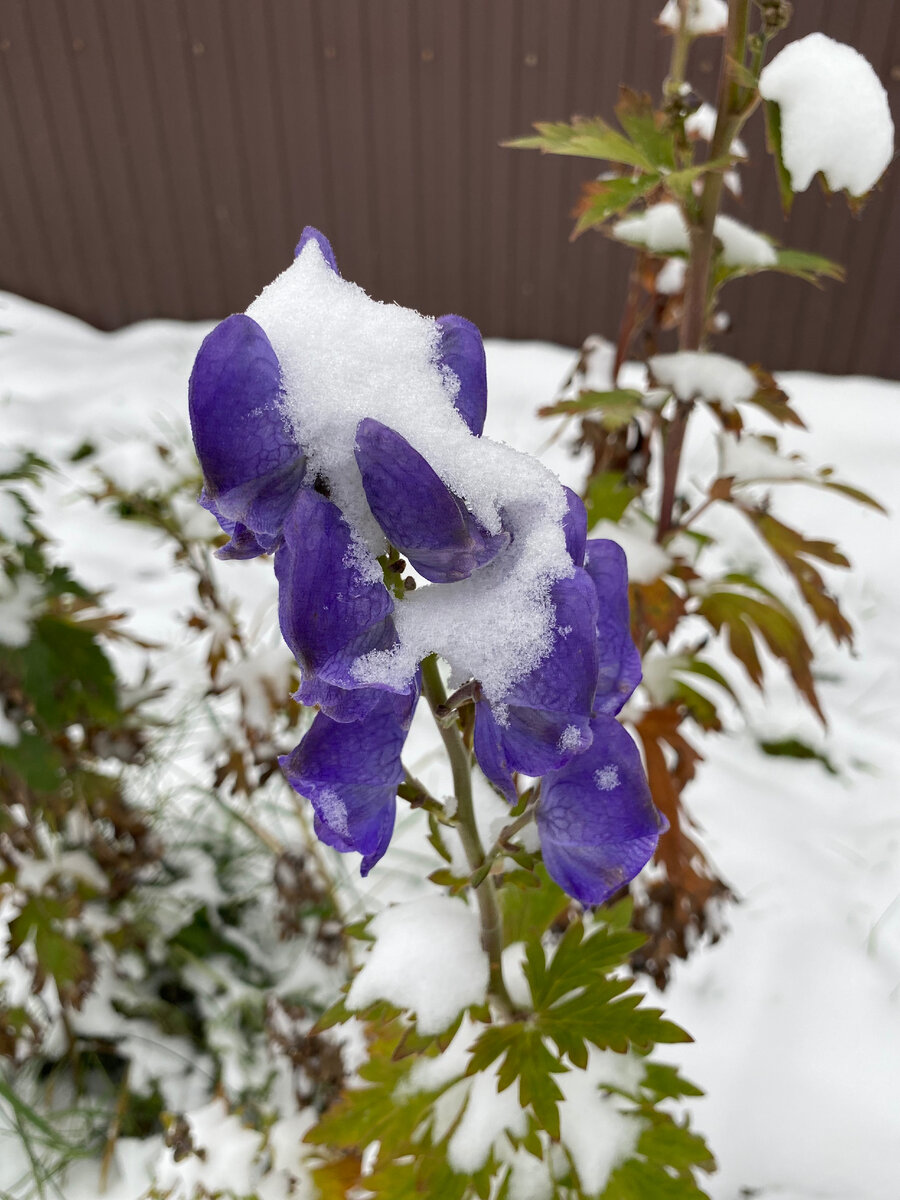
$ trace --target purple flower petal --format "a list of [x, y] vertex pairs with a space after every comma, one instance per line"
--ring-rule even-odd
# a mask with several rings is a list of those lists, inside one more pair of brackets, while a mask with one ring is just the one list
[[242, 524], [224, 517], [214, 502], [203, 489], [197, 502], [215, 517], [223, 531], [229, 536], [229, 542], [215, 550], [215, 556], [222, 560], [234, 559], [238, 560], [256, 557], [269, 551], [268, 545], [262, 545], [256, 536]]
[[549, 655], [504, 697], [502, 723], [484, 700], [477, 704], [474, 742], [475, 754], [485, 774], [509, 799], [514, 799], [513, 771], [539, 776], [558, 768], [591, 745], [590, 719], [598, 669], [596, 629], [598, 614], [597, 594], [591, 578], [579, 567], [572, 578], [557, 582], [551, 595], [556, 608], [554, 643]]
[[592, 724], [593, 740], [589, 749], [543, 779], [537, 822], [544, 862], [552, 878], [569, 894], [586, 904], [601, 904], [637, 875], [652, 855], [667, 823], [653, 803], [638, 749], [626, 730], [614, 718], [598, 716]]
[[599, 665], [598, 685], [594, 703], [595, 711], [609, 715], [617, 714], [642, 678], [640, 656], [631, 638], [629, 611], [627, 565], [624, 552], [617, 543], [604, 539], [592, 539], [586, 542], [585, 567], [596, 587], [600, 607], [597, 634]]
[[333, 272], [340, 277], [340, 273], [332, 247], [329, 241], [319, 230], [312, 226], [306, 226], [302, 232], [300, 240], [295, 248], [294, 257], [297, 258], [308, 242], [312, 241], [316, 243], [321, 251], [324, 259]]
[[388, 649], [397, 642], [390, 615], [394, 604], [383, 582], [365, 579], [352, 561], [352, 533], [334, 503], [309, 488], [298, 493], [284, 524], [284, 542], [275, 557], [275, 570], [279, 585], [279, 618], [283, 637], [299, 664], [305, 680], [300, 693], [305, 703], [316, 702], [340, 720], [352, 720], [371, 707], [365, 697], [341, 697], [327, 687], [353, 691], [362, 687], [353, 673], [358, 658], [374, 649]]
[[207, 499], [213, 502], [218, 518], [236, 523], [257, 535], [262, 549], [270, 549], [278, 539], [284, 515], [301, 483], [305, 470], [305, 458], [282, 411], [280, 367], [277, 357], [261, 326], [245, 314], [236, 314], [223, 321], [204, 339], [194, 364], [189, 385], [189, 408], [194, 443], [204, 476]]
[[567, 551], [576, 567], [583, 567], [586, 544], [587, 526], [587, 515], [584, 503], [578, 495], [570, 488], [564, 487], [568, 506], [566, 514], [563, 519], [563, 528], [565, 535]]
[[316, 832], [320, 839], [342, 852], [355, 851], [364, 855], [360, 871], [364, 876], [384, 853], [390, 840], [395, 819], [396, 791], [405, 774], [400, 759], [407, 728], [397, 717], [389, 697], [382, 697], [382, 703], [365, 718], [352, 724], [335, 722], [320, 712], [297, 747], [289, 754], [278, 760], [292, 788], [311, 802], [315, 811]]
[[459, 391], [454, 402], [456, 408], [475, 437], [481, 435], [485, 422], [487, 403], [487, 386], [485, 353], [482, 338], [477, 326], [465, 318], [454, 315], [446, 315], [436, 319], [441, 335], [438, 363], [450, 369], [459, 380]]
[[419, 573], [432, 582], [444, 583], [464, 579], [493, 559], [511, 541], [508, 532], [489, 535], [446, 486], [423, 457], [399, 434], [374, 419], [366, 418], [358, 426], [356, 438], [356, 457], [369, 506], [391, 544], [404, 554]]

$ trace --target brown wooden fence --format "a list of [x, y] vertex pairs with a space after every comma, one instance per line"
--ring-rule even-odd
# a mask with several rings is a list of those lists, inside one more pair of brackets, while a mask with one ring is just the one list
[[[332, 238], [344, 273], [376, 295], [432, 312], [459, 311], [491, 335], [544, 338], [575, 345], [589, 332], [616, 333], [629, 253], [593, 234], [569, 245], [569, 209], [592, 164], [502, 149], [499, 140], [528, 130], [533, 120], [612, 112], [619, 81], [656, 92], [664, 72], [670, 43], [651, 23], [663, 0], [0, 0], [0, 286], [72, 312], [106, 329], [148, 316], [209, 317], [240, 309], [288, 259], [302, 225], [317, 224]], [[843, 201], [805, 194], [787, 225], [781, 218], [771, 162], [757, 162], [745, 169], [745, 195], [735, 214], [790, 244], [831, 254], [849, 266], [849, 282], [816, 292], [797, 281], [765, 276], [733, 287], [733, 327], [720, 348], [769, 365], [900, 377], [900, 225], [896, 218], [900, 170], [894, 169], [859, 221], [849, 216]], [[874, 64], [900, 113], [900, 0], [796, 0], [791, 37], [819, 28], [860, 48]], [[689, 70], [696, 90], [714, 98], [716, 39], [700, 39]], [[759, 148], [760, 120], [749, 142]]]

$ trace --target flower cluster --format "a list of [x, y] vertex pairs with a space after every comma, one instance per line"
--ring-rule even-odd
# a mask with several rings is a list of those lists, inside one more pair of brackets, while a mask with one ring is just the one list
[[[665, 821], [653, 806], [636, 745], [615, 717], [640, 679], [640, 661], [629, 632], [625, 558], [615, 542], [587, 539], [584, 504], [533, 460], [481, 436], [488, 402], [484, 349], [476, 326], [456, 315], [430, 321], [395, 306], [377, 305], [339, 274], [330, 244], [317, 230], [306, 228], [291, 267], [244, 313], [223, 320], [202, 343], [191, 377], [189, 405], [194, 440], [205, 483], [201, 499], [229, 536], [221, 558], [274, 554], [281, 631], [301, 670], [298, 700], [319, 710], [303, 740], [280, 761], [289, 783], [313, 805], [317, 836], [340, 851], [360, 852], [364, 874], [382, 857], [392, 836], [403, 746], [422, 686], [418, 664], [426, 653], [442, 653], [458, 678], [477, 680], [473, 750], [484, 775], [511, 803], [517, 799], [515, 774], [541, 778], [536, 818], [546, 868], [565, 890], [586, 903], [599, 903], [633, 877], [651, 856]], [[401, 554], [411, 569], [406, 589], [387, 587], [378, 554], [394, 564]]]

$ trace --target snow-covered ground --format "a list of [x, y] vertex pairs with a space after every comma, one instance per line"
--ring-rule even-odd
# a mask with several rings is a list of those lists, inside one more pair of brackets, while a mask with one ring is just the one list
[[[704, 764], [687, 797], [709, 855], [741, 899], [726, 915], [731, 932], [678, 967], [662, 1003], [696, 1040], [665, 1053], [708, 1093], [695, 1103], [695, 1119], [718, 1157], [720, 1170], [707, 1187], [714, 1200], [895, 1200], [900, 1192], [900, 770], [900, 562], [895, 521], [826, 493], [786, 484], [776, 495], [776, 511], [808, 533], [836, 540], [851, 555], [853, 572], [833, 574], [833, 584], [857, 630], [856, 656], [834, 648], [826, 634], [811, 633], [829, 730], [820, 730], [775, 667], [766, 703], [748, 694], [747, 722], [732, 718], [733, 736], [706, 739]], [[171, 569], [171, 551], [154, 532], [122, 523], [79, 493], [96, 465], [131, 488], [140, 488], [161, 467], [152, 447], [159, 441], [188, 457], [185, 381], [206, 326], [157, 321], [109, 335], [12, 296], [0, 296], [0, 427], [3, 444], [33, 447], [59, 468], [42, 493], [42, 522], [86, 584], [109, 591], [109, 605], [129, 609], [134, 632], [168, 645], [173, 678], [193, 660], [183, 617], [191, 604], [191, 580]], [[872, 491], [892, 513], [900, 503], [900, 384], [794, 374], [780, 380], [812, 430], [785, 433], [785, 444]], [[488, 342], [489, 412], [485, 433], [541, 455], [570, 484], [578, 488], [585, 470], [562, 439], [546, 446], [554, 427], [534, 416], [572, 369], [573, 351], [537, 343]], [[347, 879], [352, 904], [374, 908], [415, 891], [434, 863], [423, 847], [418, 816], [410, 813], [387, 857], [366, 881]], [[244, 606], [263, 643], [278, 652], [272, 572], [261, 563], [223, 564], [222, 582]], [[408, 764], [432, 786], [447, 791], [429, 722], [416, 719]], [[765, 757], [756, 740], [798, 736], [824, 750], [839, 774], [831, 776], [818, 764]], [[715, 459], [711, 429], [698, 419], [688, 444], [688, 475], [702, 475]], [[737, 523], [722, 530], [734, 566], [763, 563], [763, 552]], [[137, 1200], [147, 1183], [138, 1174], [115, 1190], [116, 1200]], [[100, 448], [88, 467], [67, 460], [85, 440]], [[137, 677], [141, 654], [123, 647], [120, 669]], [[479, 797], [487, 824], [504, 810], [485, 790]], [[97, 1194], [73, 1190], [70, 1200]], [[198, 508], [190, 519], [212, 520]]]

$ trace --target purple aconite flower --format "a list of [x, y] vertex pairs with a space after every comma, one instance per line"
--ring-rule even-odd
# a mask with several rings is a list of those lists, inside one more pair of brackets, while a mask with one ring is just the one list
[[601, 904], [637, 875], [653, 854], [660, 836], [668, 825], [653, 803], [638, 749], [626, 730], [613, 718], [598, 715], [592, 724], [593, 738], [589, 749], [571, 760], [567, 765], [544, 776], [537, 812], [537, 821], [543, 860], [551, 877], [569, 894], [587, 904]]
[[236, 314], [217, 325], [201, 344], [189, 382], [189, 409], [193, 437], [205, 484], [202, 502], [217, 518], [232, 540], [223, 550], [222, 557], [246, 557], [272, 549], [279, 542], [284, 515], [302, 482], [306, 467], [305, 458], [289, 426], [281, 404], [281, 374], [278, 359], [263, 329], [247, 314]]
[[504, 697], [499, 720], [491, 705], [481, 699], [476, 707], [475, 752], [484, 773], [512, 802], [517, 794], [512, 774], [518, 771], [535, 777], [560, 768], [591, 745], [593, 716], [617, 713], [641, 680], [640, 658], [630, 636], [625, 554], [615, 542], [597, 539], [581, 541], [582, 526], [571, 498], [567, 526], [567, 545], [584, 555], [585, 568], [576, 566], [574, 576], [555, 585], [552, 596], [556, 609], [553, 643], [548, 656]]
[[278, 760], [291, 786], [314, 805], [316, 835], [327, 844], [343, 852], [355, 851], [363, 855], [361, 873], [365, 876], [387, 849], [394, 827], [397, 788], [405, 776], [400, 757], [418, 695], [418, 685], [413, 696], [401, 697], [383, 693], [367, 715], [352, 723], [337, 722], [320, 712], [296, 749]]
[[[640, 659], [630, 637], [625, 556], [613, 542], [588, 540], [585, 506], [568, 488], [560, 538], [559, 485], [542, 467], [482, 437], [487, 405], [485, 354], [479, 330], [461, 316], [429, 319], [374, 302], [341, 278], [330, 243], [317, 229], [305, 228], [293, 263], [254, 303], [250, 315], [229, 316], [203, 341], [192, 373], [189, 396], [192, 431], [204, 478], [201, 500], [229, 536], [220, 558], [274, 554], [281, 631], [301, 670], [297, 700], [319, 711], [296, 749], [279, 760], [291, 785], [313, 805], [317, 836], [338, 850], [360, 852], [364, 875], [385, 852], [393, 832], [402, 750], [419, 696], [421, 655], [435, 649], [493, 690], [475, 704], [474, 751], [487, 778], [512, 802], [517, 772], [543, 779], [536, 821], [548, 870], [565, 889], [586, 903], [599, 903], [633, 877], [651, 854], [664, 822], [653, 807], [634, 742], [614, 718], [640, 679]], [[380, 572], [378, 528], [431, 587], [396, 603]], [[547, 652], [532, 670], [517, 678], [515, 665], [533, 659], [535, 628], [541, 628]], [[495, 533], [478, 522], [462, 495], [499, 513]], [[453, 464], [453, 488], [433, 469], [438, 457]], [[402, 436], [422, 416], [412, 437], [427, 457]]]
[[427, 462], [403, 437], [378, 421], [368, 418], [360, 422], [357, 430], [355, 455], [369, 507], [391, 544], [406, 556], [415, 570], [432, 582], [445, 583], [462, 580], [495, 558], [510, 542], [510, 533], [489, 534], [475, 519], [460, 499], [453, 494]]
[[297, 493], [285, 520], [283, 544], [275, 555], [275, 570], [279, 586], [279, 619], [283, 637], [301, 669], [302, 681], [296, 698], [306, 705], [318, 705], [322, 712], [337, 721], [355, 721], [368, 714], [385, 692], [385, 686], [362, 686], [353, 671], [360, 658], [371, 651], [390, 649], [397, 640], [391, 616], [394, 603], [383, 582], [366, 578], [354, 562], [352, 534], [339, 509], [329, 499], [308, 488]]

